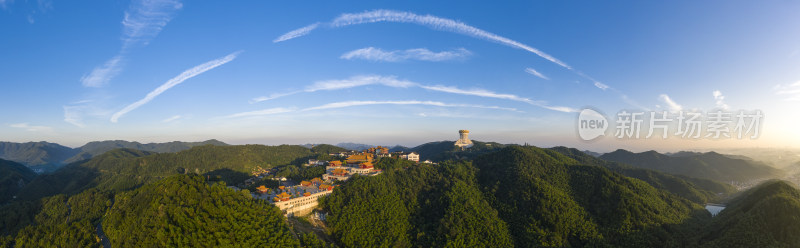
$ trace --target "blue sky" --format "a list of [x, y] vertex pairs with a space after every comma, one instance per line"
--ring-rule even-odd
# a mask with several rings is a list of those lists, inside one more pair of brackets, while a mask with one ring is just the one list
[[[77, 147], [91, 140], [121, 139], [148, 142], [217, 139], [231, 143], [289, 144], [355, 142], [392, 145], [415, 145], [431, 141], [456, 139], [457, 129], [471, 129], [473, 139], [544, 146], [562, 145], [604, 151], [616, 148], [671, 150], [717, 147], [800, 147], [797, 110], [800, 97], [800, 4], [788, 1], [756, 2], [749, 1], [663, 2], [622, 1], [608, 2], [519, 1], [500, 4], [489, 2], [388, 2], [368, 1], [347, 3], [319, 2], [306, 4], [259, 1], [100, 1], [0, 0], [0, 80], [3, 90], [0, 131], [3, 140], [19, 142], [44, 140]], [[761, 138], [754, 140], [693, 140], [677, 139], [620, 140], [609, 136], [593, 142], [581, 142], [576, 135], [577, 110], [589, 106], [611, 116], [622, 110], [762, 110], [765, 114]]]

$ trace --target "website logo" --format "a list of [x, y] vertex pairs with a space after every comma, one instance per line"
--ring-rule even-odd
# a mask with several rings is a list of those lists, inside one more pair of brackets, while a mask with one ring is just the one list
[[578, 133], [580, 138], [585, 141], [590, 141], [595, 139], [601, 136], [604, 136], [610, 124], [606, 118], [601, 114], [594, 110], [586, 108], [582, 110], [579, 115], [578, 120]]

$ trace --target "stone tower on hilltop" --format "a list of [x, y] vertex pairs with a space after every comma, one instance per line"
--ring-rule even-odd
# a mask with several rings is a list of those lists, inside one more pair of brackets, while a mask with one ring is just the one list
[[473, 145], [472, 141], [468, 138], [469, 132], [468, 130], [459, 130], [459, 134], [460, 136], [459, 140], [456, 141], [454, 145], [463, 148], [468, 148], [472, 146], [474, 146]]

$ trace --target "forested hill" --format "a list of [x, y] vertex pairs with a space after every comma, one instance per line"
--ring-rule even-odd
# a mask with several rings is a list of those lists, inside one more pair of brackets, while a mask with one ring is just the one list
[[508, 146], [494, 142], [482, 142], [473, 140], [473, 146], [469, 148], [460, 148], [454, 145], [454, 141], [447, 141], [431, 142], [420, 145], [409, 150], [420, 154], [420, 159], [422, 160], [443, 161], [448, 160], [471, 159], [481, 154], [498, 150]]
[[292, 236], [280, 210], [265, 201], [253, 199], [249, 192], [237, 192], [221, 184], [208, 185], [202, 177], [178, 175], [153, 183], [132, 191], [116, 195], [114, 205], [108, 212], [102, 222], [104, 230], [112, 244], [117, 247], [299, 247], [299, 241]]
[[800, 247], [800, 206], [800, 190], [784, 181], [770, 181], [749, 190], [730, 202], [727, 206], [707, 227], [700, 238], [700, 244], [705, 247]]
[[629, 177], [640, 179], [659, 189], [663, 189], [697, 203], [703, 204], [709, 202], [715, 202], [731, 194], [737, 192], [735, 188], [729, 184], [707, 179], [702, 179], [686, 176], [669, 174], [662, 172], [634, 167], [616, 162], [603, 160], [590, 155], [573, 148], [561, 147], [554, 147], [549, 149], [560, 153], [578, 161], [582, 164], [600, 166]]
[[592, 246], [637, 247], [680, 246], [684, 242], [687, 228], [695, 227], [709, 218], [709, 214], [698, 205], [668, 192], [654, 188], [642, 181], [626, 177], [598, 166], [582, 165], [577, 161], [554, 151], [532, 147], [512, 146], [477, 157], [473, 162], [445, 162], [438, 166], [421, 166], [399, 171], [389, 171], [378, 177], [355, 177], [323, 202], [330, 215], [328, 219], [333, 237], [345, 247], [399, 246], [440, 247], [444, 246], [463, 247], [497, 246], [502, 247], [577, 247]]
[[89, 188], [96, 187], [106, 190], [120, 190], [131, 189], [139, 186], [171, 175], [192, 173], [220, 175], [222, 180], [239, 183], [248, 177], [252, 170], [258, 166], [268, 168], [280, 165], [297, 164], [317, 155], [307, 148], [293, 145], [270, 146], [258, 145], [224, 146], [205, 145], [194, 147], [188, 150], [175, 153], [156, 153], [127, 149], [116, 149], [95, 157], [89, 160], [71, 164], [51, 174], [41, 175], [23, 189], [23, 196], [32, 199], [44, 196], [62, 193], [73, 194]]
[[73, 196], [57, 195], [30, 202], [20, 202], [0, 207], [0, 247], [101, 247], [99, 229], [105, 233], [113, 247], [300, 247], [300, 241], [292, 235], [280, 211], [265, 201], [253, 199], [249, 193], [237, 192], [221, 184], [210, 184], [201, 176], [175, 175], [131, 191], [114, 194], [99, 189], [89, 189]]
[[636, 153], [620, 149], [600, 156], [601, 159], [629, 164], [636, 167], [664, 172], [672, 174], [689, 176], [726, 182], [735, 181], [744, 182], [757, 179], [773, 178], [783, 175], [782, 171], [769, 166], [763, 163], [751, 160], [733, 158], [713, 152], [698, 154], [685, 154], [681, 156], [669, 156], [652, 151]]
[[173, 153], [189, 149], [196, 146], [210, 145], [221, 146], [227, 146], [227, 144], [217, 140], [214, 139], [200, 142], [184, 142], [176, 141], [164, 143], [150, 143], [144, 144], [137, 142], [133, 142], [121, 140], [96, 141], [90, 142], [78, 148], [79, 153], [72, 157], [64, 161], [64, 163], [70, 163], [75, 162], [93, 157], [115, 149], [124, 148], [161, 153]]
[[56, 168], [63, 163], [63, 161], [79, 153], [75, 149], [57, 144], [45, 142], [30, 142], [24, 143], [0, 142], [0, 159], [9, 160], [35, 168], [40, 168], [44, 170], [51, 170]]
[[11, 199], [26, 185], [37, 175], [34, 172], [25, 166], [21, 164], [11, 161], [0, 159], [0, 205]]
[[109, 141], [100, 141], [90, 142], [78, 148], [72, 148], [53, 143], [43, 142], [30, 142], [24, 143], [0, 142], [0, 159], [4, 159], [21, 163], [34, 169], [38, 169], [44, 172], [53, 171], [66, 164], [86, 160], [114, 149], [125, 148], [162, 153], [173, 153], [189, 149], [196, 146], [209, 145], [226, 146], [227, 144], [214, 139], [201, 142], [184, 142], [176, 141], [164, 143], [154, 143], [142, 144], [138, 142], [132, 142], [119, 140]]
[[315, 153], [326, 154], [337, 153], [349, 151], [347, 149], [340, 147], [332, 145], [326, 144], [319, 144], [312, 147], [311, 146], [311, 151]]

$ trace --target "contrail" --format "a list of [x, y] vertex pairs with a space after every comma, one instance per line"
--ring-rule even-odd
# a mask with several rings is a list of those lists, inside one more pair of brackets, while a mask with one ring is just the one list
[[[434, 29], [458, 33], [497, 42], [512, 47], [528, 51], [572, 71], [572, 67], [550, 55], [530, 46], [516, 41], [466, 24], [455, 20], [429, 15], [422, 16], [410, 12], [406, 12], [387, 10], [374, 10], [355, 14], [349, 13], [343, 14], [338, 17], [326, 25], [333, 28], [359, 24], [381, 22], [388, 22], [411, 23], [428, 27]], [[277, 43], [306, 35], [318, 27], [321, 23], [316, 23], [305, 27], [291, 31], [275, 39], [273, 42]]]
[[149, 102], [162, 93], [186, 80], [234, 60], [242, 51], [239, 51], [218, 59], [213, 60], [197, 66], [185, 71], [176, 77], [171, 79], [165, 83], [149, 93], [142, 99], [127, 106], [112, 116], [110, 120], [111, 122], [116, 123], [120, 117], [133, 110]]
[[541, 78], [547, 80], [549, 80], [550, 79], [541, 73], [532, 68], [526, 68], [525, 71], [526, 72], [533, 75]]
[[287, 33], [279, 37], [272, 41], [275, 43], [295, 38], [309, 34], [310, 32], [318, 27], [320, 23], [315, 23], [305, 27], [294, 30]]
[[519, 112], [517, 109], [513, 108], [502, 107], [496, 106], [490, 106], [467, 104], [453, 104], [434, 101], [421, 101], [412, 100], [408, 101], [350, 101], [330, 103], [319, 106], [307, 108], [300, 111], [320, 110], [325, 109], [330, 109], [350, 107], [354, 106], [375, 105], [423, 105], [445, 107], [459, 107], [478, 108], [495, 109]]
[[546, 102], [527, 98], [511, 94], [498, 93], [482, 89], [463, 89], [451, 86], [435, 85], [426, 85], [410, 81], [398, 79], [392, 76], [362, 75], [340, 80], [329, 80], [317, 82], [309, 86], [304, 90], [280, 94], [282, 93], [273, 94], [268, 97], [261, 97], [255, 98], [250, 102], [257, 102], [269, 100], [285, 96], [306, 92], [326, 91], [346, 89], [369, 85], [381, 85], [396, 88], [406, 88], [415, 87], [433, 91], [453, 94], [474, 96], [508, 100], [522, 102], [547, 109], [563, 112], [578, 112], [578, 110], [569, 107], [555, 106], [549, 106]]
[[[604, 90], [611, 89], [618, 93], [625, 102], [638, 107], [640, 105], [624, 94], [605, 84], [589, 76], [554, 57], [542, 51], [528, 45], [466, 24], [462, 22], [450, 19], [429, 15], [419, 15], [410, 12], [387, 10], [373, 10], [360, 13], [346, 13], [341, 15], [328, 23], [317, 23], [298, 29], [289, 32], [274, 40], [275, 43], [288, 40], [306, 35], [321, 26], [325, 26], [331, 28], [335, 28], [359, 24], [383, 22], [410, 23], [428, 27], [432, 29], [446, 31], [466, 35], [499, 43], [514, 48], [525, 50], [571, 71], [582, 77], [592, 81], [597, 88]], [[556, 108], [553, 110], [573, 110], [566, 108]]]

